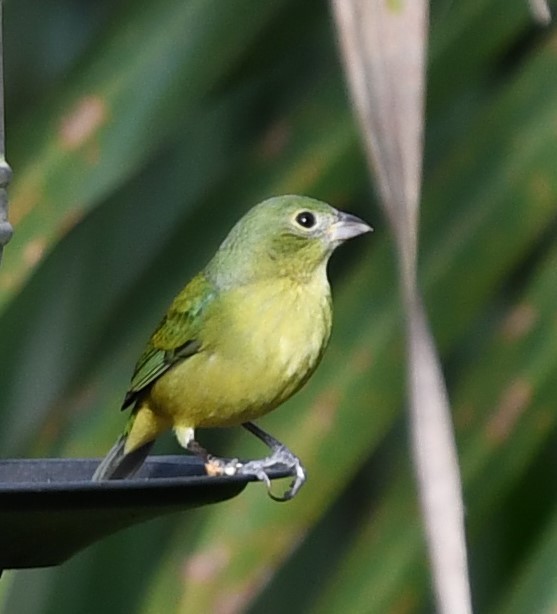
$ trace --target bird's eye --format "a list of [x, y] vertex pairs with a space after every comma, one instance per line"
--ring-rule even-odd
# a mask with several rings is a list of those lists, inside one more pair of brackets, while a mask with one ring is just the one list
[[306, 211], [302, 211], [295, 218], [297, 223], [304, 228], [309, 229], [316, 225], [316, 219], [313, 213]]

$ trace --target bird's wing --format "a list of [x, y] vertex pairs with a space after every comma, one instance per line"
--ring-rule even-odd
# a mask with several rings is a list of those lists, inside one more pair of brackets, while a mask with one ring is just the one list
[[167, 313], [154, 333], [137, 363], [127, 392], [123, 403], [122, 410], [126, 408], [136, 400], [138, 394], [151, 384], [175, 364], [202, 350], [202, 343], [200, 336], [206, 308], [214, 299], [216, 295], [215, 289], [203, 275], [197, 275], [176, 298], [171, 305]]

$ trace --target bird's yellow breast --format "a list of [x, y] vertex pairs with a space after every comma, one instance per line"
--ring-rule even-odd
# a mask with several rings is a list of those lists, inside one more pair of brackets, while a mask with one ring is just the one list
[[234, 288], [224, 293], [215, 314], [208, 313], [204, 329], [201, 351], [173, 367], [154, 384], [150, 394], [153, 410], [170, 418], [174, 426], [192, 427], [205, 426], [229, 426], [253, 419], [273, 409], [299, 389], [315, 369], [329, 338], [331, 326], [331, 307], [329, 286], [324, 272], [307, 282], [299, 283], [286, 279], [277, 280]]

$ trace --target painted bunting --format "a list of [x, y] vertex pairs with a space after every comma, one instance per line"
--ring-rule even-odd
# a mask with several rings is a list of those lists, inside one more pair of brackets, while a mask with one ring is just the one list
[[[298, 458], [283, 445], [251, 422], [280, 405], [304, 385], [319, 363], [330, 336], [332, 316], [330, 289], [326, 273], [327, 262], [334, 249], [346, 240], [371, 231], [371, 227], [357, 217], [337, 210], [327, 204], [307, 197], [289, 195], [269, 199], [253, 207], [232, 229], [208, 265], [175, 298], [137, 363], [122, 408], [131, 407], [131, 414], [123, 433], [95, 472], [93, 480], [129, 477], [135, 473], [145, 459], [157, 436], [172, 427], [180, 444], [187, 450], [202, 457], [208, 473], [214, 475], [255, 475], [269, 486], [268, 469], [285, 465], [296, 478], [291, 487], [280, 500], [291, 499], [305, 481], [305, 472]], [[227, 427], [241, 424], [270, 447], [272, 454], [266, 458], [243, 463], [211, 456], [194, 438], [196, 427]]]

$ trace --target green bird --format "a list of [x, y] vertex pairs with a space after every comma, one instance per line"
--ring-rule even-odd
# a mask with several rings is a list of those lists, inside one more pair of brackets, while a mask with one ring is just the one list
[[[286, 466], [296, 478], [289, 491], [279, 500], [291, 499], [306, 479], [300, 460], [282, 444], [251, 422], [276, 408], [302, 387], [317, 367], [330, 337], [332, 318], [331, 294], [326, 272], [327, 263], [334, 249], [345, 241], [372, 230], [370, 226], [355, 216], [337, 210], [325, 203], [304, 196], [288, 195], [269, 199], [253, 207], [232, 229], [210, 262], [175, 298], [137, 363], [122, 408], [131, 407], [131, 414], [123, 433], [95, 472], [93, 480], [124, 478], [133, 475], [140, 467], [157, 437], [172, 427], [180, 444], [187, 450], [203, 458], [208, 473], [214, 475], [255, 475], [269, 486], [267, 472], [271, 467]], [[195, 439], [195, 428], [226, 427], [242, 425], [266, 443], [273, 451], [269, 457], [244, 463], [212, 457]]]

